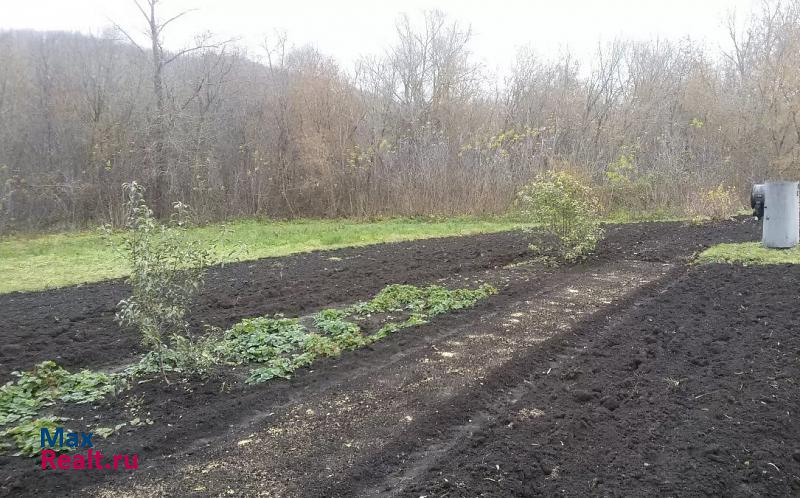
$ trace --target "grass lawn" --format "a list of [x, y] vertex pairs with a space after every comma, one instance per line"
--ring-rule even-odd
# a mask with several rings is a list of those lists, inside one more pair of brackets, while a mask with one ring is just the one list
[[790, 249], [767, 249], [759, 242], [747, 242], [743, 243], [720, 244], [713, 246], [701, 253], [698, 257], [697, 261], [701, 263], [717, 262], [724, 263], [737, 263], [749, 265], [768, 264], [800, 264], [800, 246]]
[[[303, 220], [287, 222], [248, 220], [226, 224], [227, 231], [220, 249], [219, 262], [249, 260], [315, 250], [365, 245], [386, 242], [503, 231], [524, 227], [522, 223], [500, 219], [455, 218], [444, 220], [397, 219], [369, 222], [338, 220]], [[94, 232], [82, 232], [28, 237], [0, 238], [0, 293], [37, 290], [103, 280], [127, 275], [124, 262], [99, 234]], [[190, 236], [199, 239], [212, 241], [219, 237], [220, 224], [191, 229]], [[227, 256], [233, 250], [237, 250], [233, 256]]]

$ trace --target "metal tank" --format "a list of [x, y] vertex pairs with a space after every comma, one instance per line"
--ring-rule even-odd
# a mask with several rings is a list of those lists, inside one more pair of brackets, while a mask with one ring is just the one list
[[798, 189], [798, 182], [781, 181], [783, 182], [768, 182], [763, 185], [763, 213], [763, 234], [762, 241], [765, 247], [772, 248], [792, 248], [798, 244], [800, 237], [800, 193]]

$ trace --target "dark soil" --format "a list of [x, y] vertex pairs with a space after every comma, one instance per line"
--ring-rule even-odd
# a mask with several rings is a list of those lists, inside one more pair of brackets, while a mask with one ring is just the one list
[[[799, 322], [791, 306], [779, 307], [779, 300], [796, 299], [800, 273], [796, 268], [749, 269], [726, 266], [708, 266], [687, 270], [682, 265], [672, 278], [639, 292], [628, 301], [593, 314], [577, 329], [523, 354], [482, 383], [480, 389], [456, 395], [446, 406], [430, 405], [430, 416], [413, 424], [379, 454], [369, 454], [333, 483], [313, 479], [297, 486], [307, 495], [361, 495], [408, 465], [410, 453], [424, 454], [431, 441], [450, 438], [474, 413], [489, 413], [489, 422], [423, 470], [413, 482], [381, 490], [410, 495], [471, 495], [582, 494], [640, 495], [650, 492], [673, 494], [781, 494], [796, 489], [800, 453], [798, 425], [790, 420], [798, 407], [796, 378], [800, 341], [787, 332]], [[251, 388], [231, 383], [231, 376], [167, 387], [159, 383], [140, 384], [122, 398], [97, 406], [89, 414], [83, 407], [66, 414], [89, 421], [98, 415], [106, 426], [138, 416], [158, 421], [102, 441], [104, 453], [137, 452], [152, 476], [169, 475], [178, 458], [202, 455], [210, 444], [225, 447], [237, 444], [226, 435], [234, 425], [252, 416], [270, 417], [289, 402], [339, 387], [384, 365], [400, 353], [432, 343], [483, 316], [558, 286], [562, 273], [544, 272], [538, 281], [512, 283], [478, 307], [426, 325], [418, 335], [399, 334], [370, 348], [318, 363], [288, 381], [277, 381]], [[298, 314], [366, 298], [390, 283], [427, 283], [444, 276], [477, 274], [528, 258], [526, 236], [515, 232], [473, 237], [440, 239], [298, 255], [214, 268], [195, 319], [224, 327], [242, 318], [277, 312]], [[71, 367], [120, 364], [137, 354], [136, 335], [118, 330], [113, 321], [114, 304], [127, 293], [123, 283], [110, 282], [44, 292], [0, 296], [0, 316], [3, 322], [0, 376], [48, 358]], [[743, 220], [698, 226], [672, 222], [612, 226], [597, 255], [584, 266], [567, 270], [575, 274], [607, 262], [642, 261], [679, 262], [712, 243], [757, 239], [758, 225]], [[112, 476], [80, 472], [43, 474], [31, 460], [0, 457], [0, 495], [33, 495], [56, 487], [65, 493], [81, 494], [82, 487], [102, 479], [127, 479], [126, 475]], [[529, 386], [516, 401], [498, 402], [498, 396], [522, 384]], [[522, 408], [541, 410], [544, 415], [517, 420]], [[548, 376], [531, 367], [542, 362], [553, 365]], [[675, 388], [665, 378], [679, 380]]]
[[[529, 237], [520, 231], [465, 237], [451, 237], [300, 254], [281, 258], [271, 258], [216, 267], [209, 272], [207, 286], [192, 314], [196, 331], [204, 323], [225, 328], [244, 318], [276, 313], [301, 314], [336, 305], [365, 299], [390, 283], [423, 283], [456, 274], [468, 274], [521, 261], [530, 256], [527, 249]], [[121, 330], [114, 320], [117, 303], [129, 293], [128, 287], [118, 280], [38, 292], [0, 295], [0, 344], [0, 383], [9, 380], [11, 371], [29, 368], [37, 362], [52, 359], [67, 367], [95, 367], [117, 363], [141, 352], [136, 332]], [[752, 240], [756, 231], [754, 222], [742, 221], [697, 225], [678, 223], [652, 223], [611, 226], [595, 258], [599, 261], [630, 259], [649, 261], [666, 261], [688, 256], [714, 242]]]
[[[427, 282], [445, 276], [501, 266], [522, 259], [527, 253], [526, 237], [514, 232], [474, 236], [464, 239], [456, 237], [388, 244], [300, 254], [281, 258], [271, 258], [216, 267], [209, 271], [205, 291], [194, 308], [192, 315], [196, 330], [201, 322], [225, 328], [242, 319], [276, 313], [301, 314], [338, 304], [367, 298], [389, 283], [412, 283]], [[66, 367], [114, 364], [141, 352], [136, 332], [120, 329], [113, 319], [118, 302], [129, 294], [129, 288], [120, 280], [106, 282], [38, 292], [0, 295], [0, 320], [3, 325], [0, 335], [3, 347], [0, 351], [0, 383], [8, 380], [10, 371], [28, 368], [39, 361], [54, 359]]]
[[[798, 300], [800, 266], [749, 267], [710, 265], [691, 269], [665, 291], [654, 292], [650, 300], [605, 324], [590, 322], [571, 335], [550, 342], [546, 347], [518, 360], [516, 374], [496, 379], [498, 391], [526, 379], [531, 385], [520, 398], [492, 410], [492, 423], [464, 440], [399, 494], [411, 496], [649, 496], [787, 496], [800, 494], [800, 391], [798, 387], [800, 345]], [[541, 362], [551, 365], [548, 374], [523, 367]]]

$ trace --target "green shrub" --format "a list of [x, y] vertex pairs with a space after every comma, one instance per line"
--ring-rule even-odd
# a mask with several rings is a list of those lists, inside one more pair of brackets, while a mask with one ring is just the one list
[[174, 360], [173, 370], [182, 372], [193, 375], [205, 375], [213, 368], [216, 363], [216, 347], [219, 341], [220, 330], [212, 327], [206, 327], [205, 333], [202, 337], [192, 338], [179, 335], [173, 335], [171, 339], [171, 345], [170, 349], [173, 354]]
[[120, 302], [117, 319], [121, 325], [135, 327], [140, 332], [143, 344], [154, 352], [162, 373], [167, 381], [164, 354], [168, 346], [165, 339], [185, 337], [188, 328], [187, 315], [191, 303], [204, 284], [205, 267], [213, 262], [212, 250], [185, 236], [188, 207], [180, 203], [175, 203], [175, 212], [168, 226], [158, 222], [144, 200], [143, 188], [134, 183], [124, 185], [127, 201], [128, 219], [121, 248], [130, 265], [131, 273], [127, 280], [132, 289], [132, 295]]
[[[574, 176], [565, 172], [552, 171], [537, 177], [532, 183], [527, 185], [518, 193], [515, 204], [517, 208], [530, 222], [535, 224], [554, 238], [556, 257], [565, 262], [574, 262], [585, 258], [594, 251], [603, 234], [598, 213], [598, 207], [591, 188], [585, 185]], [[532, 250], [541, 250], [538, 246], [532, 245]]]

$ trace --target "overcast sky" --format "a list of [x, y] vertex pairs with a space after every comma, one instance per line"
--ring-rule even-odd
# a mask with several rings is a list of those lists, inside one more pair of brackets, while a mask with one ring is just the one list
[[[689, 37], [715, 50], [726, 43], [724, 21], [728, 12], [735, 10], [741, 18], [753, 9], [754, 0], [409, 0], [396, 1], [376, 0], [261, 0], [163, 0], [163, 18], [190, 8], [198, 8], [164, 34], [169, 47], [178, 48], [187, 44], [197, 32], [210, 31], [224, 38], [236, 38], [252, 52], [256, 52], [265, 35], [284, 29], [293, 45], [311, 44], [348, 66], [361, 55], [379, 52], [393, 41], [395, 20], [402, 11], [414, 15], [426, 9], [440, 9], [454, 19], [472, 26], [474, 36], [471, 48], [476, 57], [491, 69], [506, 70], [520, 46], [529, 46], [542, 56], [555, 55], [566, 48], [588, 63], [598, 43], [620, 37], [643, 40], [659, 37], [674, 40]], [[141, 26], [141, 17], [131, 0], [0, 0], [0, 29], [23, 28], [42, 30], [65, 30], [99, 33], [113, 20], [131, 30]]]

